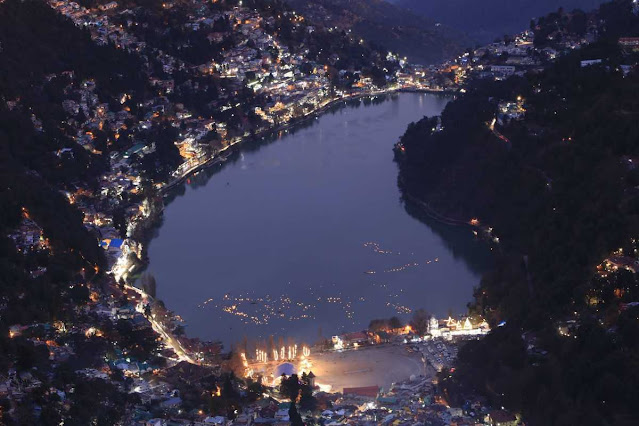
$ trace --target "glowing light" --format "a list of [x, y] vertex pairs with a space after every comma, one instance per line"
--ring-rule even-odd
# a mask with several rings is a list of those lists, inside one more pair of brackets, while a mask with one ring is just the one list
[[323, 392], [330, 393], [332, 389], [332, 387], [331, 385], [316, 383], [316, 385], [322, 393]]

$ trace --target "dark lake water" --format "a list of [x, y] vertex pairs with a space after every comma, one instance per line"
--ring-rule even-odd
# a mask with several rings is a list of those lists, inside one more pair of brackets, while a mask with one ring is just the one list
[[324, 336], [364, 329], [371, 319], [397, 315], [408, 320], [411, 310], [422, 308], [439, 316], [465, 311], [484, 264], [487, 250], [467, 229], [453, 228], [417, 219], [419, 212], [403, 203], [397, 184], [398, 169], [393, 160], [392, 148], [409, 123], [427, 115], [439, 115], [448, 98], [427, 94], [402, 94], [377, 103], [335, 109], [304, 127], [268, 143], [247, 145], [219, 170], [209, 169], [179, 190], [166, 207], [163, 223], [149, 247], [150, 269], [158, 281], [157, 296], [185, 319], [187, 334], [205, 339], [220, 339], [228, 346], [244, 337], [290, 336], [314, 342], [321, 332]]

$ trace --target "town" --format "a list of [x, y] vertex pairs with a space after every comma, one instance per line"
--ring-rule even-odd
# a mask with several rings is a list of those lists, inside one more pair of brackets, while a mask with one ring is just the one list
[[[380, 53], [337, 29], [325, 34], [292, 10], [271, 2], [165, 1], [152, 14], [128, 1], [92, 2], [49, 0], [46, 7], [67, 18], [96, 44], [135, 58], [144, 78], [128, 87], [104, 87], [98, 79], [80, 77], [82, 73], [72, 69], [45, 75], [37, 90], [53, 94], [58, 101], [59, 132], [75, 145], [57, 147], [49, 154], [60, 164], [82, 163], [100, 171], [89, 180], [73, 179], [55, 188], [72, 208], [80, 212], [82, 223], [106, 262], [83, 265], [66, 285], [71, 298], [87, 301], [73, 310], [72, 319], [10, 324], [8, 338], [29, 346], [34, 355], [30, 367], [10, 367], [7, 377], [0, 377], [0, 397], [10, 401], [0, 414], [14, 415], [22, 401], [30, 401], [29, 412], [44, 416], [43, 401], [54, 401], [62, 418], [74, 393], [96, 391], [96, 395], [125, 394], [118, 409], [124, 424], [156, 426], [169, 425], [294, 424], [295, 406], [284, 390], [287, 379], [295, 375], [310, 392], [311, 408], [302, 413], [309, 424], [391, 424], [516, 425], [521, 419], [513, 412], [489, 405], [480, 397], [453, 408], [437, 383], [454, 367], [459, 347], [490, 332], [490, 326], [483, 318], [470, 315], [441, 319], [416, 313], [410, 322], [380, 320], [365, 330], [342, 334], [311, 345], [250, 342], [240, 351], [185, 335], [181, 317], [155, 298], [154, 278], [142, 275], [150, 233], [161, 219], [165, 194], [206, 167], [219, 167], [243, 145], [272, 136], [344, 103], [388, 96], [404, 91], [464, 94], [471, 80], [501, 81], [513, 76], [541, 72], [562, 56], [595, 41], [598, 22], [585, 16], [580, 30], [556, 29], [552, 33], [542, 23], [521, 33], [466, 52], [442, 65], [421, 66], [392, 52]], [[19, 224], [7, 235], [29, 266], [26, 274], [35, 281], [58, 266], [41, 259], [54, 256], [60, 248], [28, 206], [21, 206]], [[83, 356], [92, 361], [79, 363], [73, 374], [87, 380], [88, 386], [75, 386], [59, 379], [43, 392], [40, 371], [45, 364], [59, 366]], [[487, 128], [508, 145], [499, 128], [526, 115], [525, 98], [501, 99]], [[35, 132], [44, 132], [51, 124], [21, 96], [4, 100], [8, 112], [27, 114]], [[636, 258], [613, 253], [599, 268], [599, 275], [636, 270]], [[174, 41], [163, 47], [162, 31], [150, 31], [164, 18], [179, 23]], [[362, 56], [363, 66], [320, 43], [338, 39]], [[627, 51], [636, 51], [639, 43], [635, 37], [623, 37], [618, 44]], [[384, 369], [393, 371], [398, 355], [409, 360], [391, 376], [379, 376]], [[364, 358], [375, 353], [380, 353], [380, 362], [368, 370]], [[599, 65], [603, 59], [595, 57], [581, 63], [582, 68]], [[619, 70], [626, 75], [637, 65], [630, 63]], [[570, 335], [570, 324], [561, 323], [562, 334]], [[380, 377], [380, 383], [361, 382], [361, 375], [371, 380]], [[299, 41], [294, 49], [287, 37]], [[602, 295], [592, 294], [593, 305]], [[546, 43], [537, 39], [543, 31]], [[328, 368], [329, 360], [339, 367]], [[500, 239], [490, 234], [493, 244]]]

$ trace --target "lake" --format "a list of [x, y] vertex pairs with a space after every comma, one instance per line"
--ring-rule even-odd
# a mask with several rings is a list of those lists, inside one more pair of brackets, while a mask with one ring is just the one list
[[412, 310], [423, 308], [439, 317], [452, 313], [463, 314], [479, 279], [487, 248], [473, 239], [471, 230], [427, 223], [403, 204], [397, 184], [398, 169], [391, 150], [409, 123], [425, 116], [439, 115], [449, 99], [438, 95], [405, 93], [386, 98], [385, 102], [357, 102], [357, 106], [338, 107], [293, 132], [285, 133], [268, 142], [248, 143], [219, 170], [209, 169], [185, 184], [166, 206], [163, 221], [149, 247], [149, 270], [157, 279], [157, 297], [185, 320], [188, 336], [224, 341], [226, 347], [246, 336], [258, 339], [273, 334], [314, 343], [320, 334], [326, 337], [344, 332], [364, 329], [372, 319], [396, 316], [408, 320]]

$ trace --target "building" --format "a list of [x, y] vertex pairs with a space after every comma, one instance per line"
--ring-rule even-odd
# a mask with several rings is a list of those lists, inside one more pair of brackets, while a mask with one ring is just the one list
[[429, 321], [429, 326], [428, 331], [433, 337], [437, 337], [441, 336], [441, 332], [439, 329], [439, 323], [435, 316], [432, 316]]
[[315, 380], [316, 376], [311, 370], [308, 375], [307, 375], [310, 387], [313, 388], [315, 387]]
[[635, 274], [639, 268], [639, 261], [631, 257], [627, 256], [617, 255], [613, 255], [604, 261], [606, 265], [607, 269], [615, 271], [621, 269], [625, 269]]
[[107, 238], [108, 239], [105, 239], [100, 242], [100, 246], [106, 250], [117, 250], [117, 251], [121, 250], [124, 241], [123, 239], [115, 238], [111, 239]]
[[602, 63], [602, 59], [592, 59], [590, 60], [584, 60], [580, 63], [582, 68], [600, 64]]
[[349, 333], [340, 336], [345, 345], [348, 346], [358, 344], [363, 344], [368, 342], [368, 335], [363, 332], [355, 332]]
[[495, 75], [505, 76], [510, 76], [514, 74], [516, 70], [516, 66], [498, 65], [492, 65], [491, 68], [491, 72]]
[[618, 43], [621, 48], [626, 52], [635, 52], [639, 51], [639, 37], [623, 37], [619, 39]]
[[485, 335], [490, 331], [490, 327], [484, 319], [481, 323], [473, 325], [468, 316], [463, 320], [459, 320], [449, 317], [448, 319], [440, 321], [433, 316], [429, 321], [428, 333], [434, 338], [441, 337], [451, 339], [454, 337], [465, 336], [474, 336]]
[[99, 9], [103, 11], [106, 11], [114, 9], [118, 7], [118, 6], [117, 2], [113, 1], [99, 6]]
[[140, 152], [145, 148], [145, 144], [138, 143], [133, 146], [127, 150], [123, 153], [123, 158], [127, 159], [131, 157], [131, 156]]
[[508, 411], [502, 410], [495, 410], [489, 412], [484, 419], [486, 423], [492, 426], [515, 426], [518, 424], [518, 420], [516, 416]]
[[363, 387], [343, 388], [343, 396], [353, 396], [374, 399], [378, 397], [380, 389], [379, 386], [366, 386], [368, 387]]

